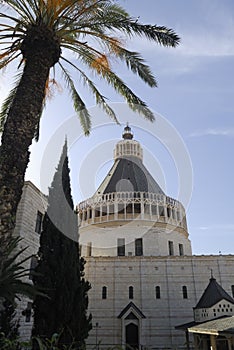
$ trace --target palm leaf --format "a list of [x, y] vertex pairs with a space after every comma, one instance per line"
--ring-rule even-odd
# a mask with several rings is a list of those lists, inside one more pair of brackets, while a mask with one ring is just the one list
[[79, 95], [75, 87], [74, 83], [67, 70], [59, 63], [63, 73], [72, 97], [73, 103], [74, 108], [77, 113], [78, 114], [81, 125], [85, 134], [85, 135], [89, 135], [91, 127], [91, 120], [90, 115], [85, 105], [85, 104]]
[[144, 64], [144, 61], [140, 54], [136, 52], [132, 52], [125, 49], [123, 47], [117, 46], [116, 49], [116, 56], [125, 61], [127, 65], [128, 69], [129, 68], [135, 73], [146, 83], [151, 87], [156, 87], [157, 83], [148, 65]]
[[22, 72], [16, 76], [14, 88], [12, 89], [7, 97], [4, 101], [1, 107], [0, 114], [0, 132], [2, 132], [4, 128], [5, 123], [7, 118], [8, 112], [11, 107], [15, 96], [22, 76]]
[[[150, 40], [160, 45], [175, 47], [180, 39], [174, 31], [164, 26], [150, 25], [145, 25], [133, 18], [120, 6], [111, 0], [88, 0], [84, 1], [70, 0], [6, 0], [3, 4], [14, 11], [0, 12], [0, 19], [4, 23], [0, 23], [0, 43], [3, 47], [0, 56], [0, 70], [22, 54], [21, 49], [22, 44], [29, 35], [31, 28], [38, 27], [49, 29], [48, 33], [53, 33], [55, 42], [59, 42], [60, 49], [65, 49], [76, 53], [78, 61], [74, 64], [64, 58], [66, 62], [78, 72], [83, 82], [90, 90], [94, 96], [97, 104], [116, 122], [118, 122], [116, 115], [107, 102], [107, 98], [100, 92], [77, 62], [85, 63], [91, 71], [95, 72], [102, 78], [127, 101], [129, 107], [152, 121], [154, 120], [153, 114], [147, 106], [110, 67], [111, 57], [120, 59], [130, 70], [151, 87], [157, 87], [156, 80], [149, 67], [139, 53], [125, 49], [119, 40], [114, 39], [114, 33], [118, 38], [123, 34], [130, 37], [137, 36]], [[91, 123], [90, 115], [80, 94], [77, 90], [73, 77], [58, 61], [73, 101], [74, 108], [78, 115], [85, 134], [89, 134]], [[0, 115], [0, 131], [4, 128], [5, 122], [17, 89], [18, 81], [16, 87], [12, 89], [4, 103]], [[39, 121], [35, 127], [34, 137], [38, 140], [39, 134]]]
[[88, 77], [85, 73], [71, 62], [69, 61], [65, 58], [61, 57], [63, 60], [69, 64], [78, 71], [83, 80], [84, 84], [88, 86], [95, 97], [97, 105], [98, 105], [103, 108], [104, 111], [118, 124], [119, 124], [119, 122], [114, 111], [108, 104], [106, 101], [106, 99], [99, 91], [95, 85]]
[[[106, 81], [110, 85], [121, 95], [122, 95], [128, 104], [131, 109], [138, 112], [146, 118], [152, 121], [155, 119], [153, 114], [147, 106], [145, 102], [143, 101], [136, 95], [133, 92], [114, 72], [109, 69], [99, 61], [98, 64], [93, 54], [88, 50], [83, 46], [81, 51], [80, 49], [80, 54], [85, 63], [89, 65], [91, 68], [95, 68], [97, 70], [98, 74], [102, 76]], [[95, 62], [95, 65], [92, 63]]]
[[3, 242], [3, 238], [1, 236], [0, 241], [1, 245], [4, 243], [4, 249], [3, 254], [0, 261], [0, 298], [3, 298], [13, 303], [15, 298], [19, 298], [19, 295], [24, 295], [32, 299], [37, 295], [47, 297], [45, 293], [41, 291], [36, 288], [30, 283], [25, 282], [20, 279], [29, 276], [30, 269], [24, 268], [23, 264], [31, 258], [31, 256], [26, 257], [20, 261], [17, 261], [18, 257], [28, 248], [26, 247], [19, 250], [18, 251], [17, 247], [22, 238], [18, 237], [14, 238], [10, 238], [7, 242]]

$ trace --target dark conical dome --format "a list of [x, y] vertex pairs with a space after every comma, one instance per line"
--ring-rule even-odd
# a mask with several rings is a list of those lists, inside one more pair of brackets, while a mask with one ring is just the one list
[[119, 141], [116, 146], [115, 151], [115, 162], [105, 179], [96, 192], [96, 194], [103, 194], [117, 192], [148, 192], [152, 193], [165, 195], [163, 191], [151, 175], [144, 165], [142, 161], [143, 155], [142, 149], [139, 143], [135, 140], [133, 140], [133, 134], [128, 124], [124, 129], [123, 136], [123, 140]]

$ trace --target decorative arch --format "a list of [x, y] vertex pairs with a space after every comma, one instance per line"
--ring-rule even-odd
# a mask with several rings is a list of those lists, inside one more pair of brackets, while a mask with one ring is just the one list
[[125, 347], [126, 345], [126, 349], [138, 349], [140, 348], [142, 332], [142, 321], [146, 318], [145, 316], [139, 308], [132, 302], [130, 302], [121, 312], [118, 317], [121, 321], [122, 341], [122, 346]]

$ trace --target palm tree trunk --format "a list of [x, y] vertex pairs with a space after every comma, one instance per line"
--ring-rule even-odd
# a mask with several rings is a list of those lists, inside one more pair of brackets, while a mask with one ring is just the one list
[[49, 73], [50, 63], [48, 59], [38, 52], [36, 54], [27, 59], [25, 65], [22, 77], [20, 82], [14, 99], [10, 108], [2, 137], [2, 144], [0, 148], [0, 234], [7, 238], [12, 235], [15, 226], [16, 212], [18, 204], [20, 200], [24, 183], [24, 176], [29, 160], [29, 147], [31, 144], [37, 127], [39, 123], [43, 102], [45, 95], [45, 88]]

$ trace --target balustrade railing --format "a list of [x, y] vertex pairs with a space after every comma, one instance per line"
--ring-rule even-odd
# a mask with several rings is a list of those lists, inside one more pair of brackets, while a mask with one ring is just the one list
[[77, 208], [81, 226], [89, 224], [106, 222], [116, 220], [133, 220], [137, 219], [163, 222], [181, 227], [187, 229], [185, 210], [180, 202], [165, 195], [146, 192], [112, 192], [114, 193], [98, 194], [80, 203]]

